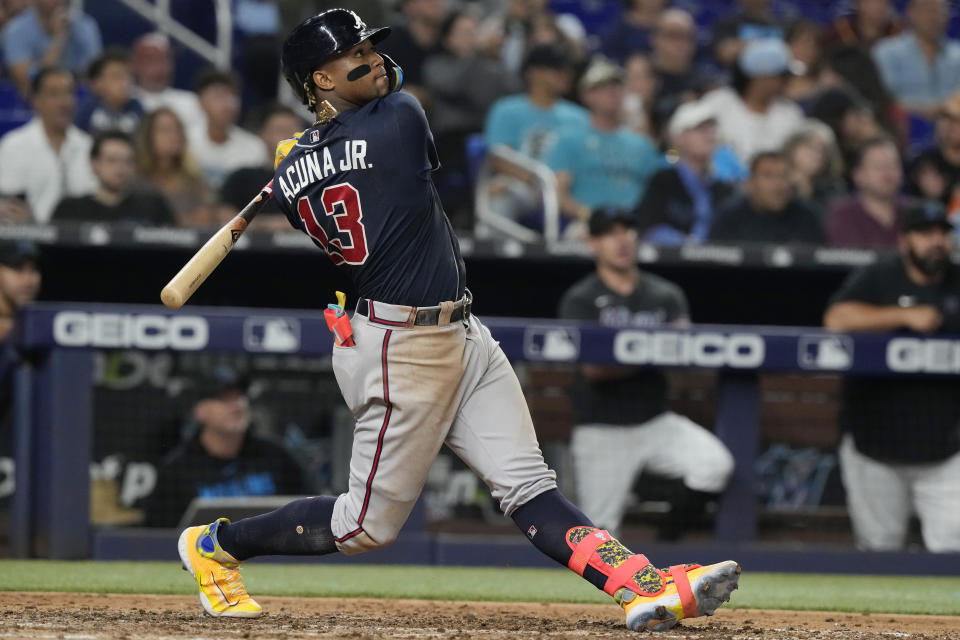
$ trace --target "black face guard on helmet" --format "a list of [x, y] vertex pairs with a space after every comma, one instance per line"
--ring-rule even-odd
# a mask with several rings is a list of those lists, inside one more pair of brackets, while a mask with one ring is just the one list
[[312, 73], [319, 65], [368, 39], [375, 45], [390, 35], [390, 27], [369, 28], [356, 13], [347, 9], [335, 8], [323, 12], [304, 21], [295, 28], [284, 42], [281, 59], [282, 69], [285, 79], [302, 102], [312, 108], [314, 105]]

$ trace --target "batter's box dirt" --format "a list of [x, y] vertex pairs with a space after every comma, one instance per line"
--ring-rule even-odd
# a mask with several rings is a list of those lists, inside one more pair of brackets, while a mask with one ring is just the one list
[[[267, 613], [258, 620], [215, 619], [203, 615], [196, 597], [4, 592], [0, 594], [0, 638], [45, 638], [69, 640], [148, 640], [198, 638], [237, 639], [286, 639], [300, 638], [366, 640], [386, 638], [473, 640], [636, 638], [639, 634], [625, 630], [618, 607], [597, 605], [309, 598], [258, 598]], [[960, 617], [950, 617], [720, 609], [715, 617], [690, 620], [656, 638], [684, 640], [899, 640], [957, 640], [960, 636]]]

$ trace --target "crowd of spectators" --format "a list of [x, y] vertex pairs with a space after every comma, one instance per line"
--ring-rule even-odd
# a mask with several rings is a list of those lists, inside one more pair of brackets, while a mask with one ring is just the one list
[[[553, 13], [549, 0], [373, 0], [362, 3], [370, 21], [388, 20], [395, 28], [381, 47], [404, 66], [407, 91], [419, 98], [431, 122], [443, 167], [435, 178], [455, 226], [472, 228], [474, 189], [486, 189], [491, 212], [538, 230], [544, 222], [541, 194], [531, 173], [507, 162], [494, 162], [494, 177], [475, 186], [478, 151], [504, 145], [555, 171], [563, 232], [569, 237], [585, 238], [589, 213], [600, 206], [634, 211], [642, 240], [661, 244], [777, 242], [889, 249], [896, 246], [901, 212], [913, 200], [939, 200], [953, 217], [960, 206], [960, 44], [948, 35], [950, 6], [946, 0], [907, 0], [900, 15], [893, 0], [851, 0], [848, 12], [829, 23], [815, 21], [806, 3], [731, 0], [704, 21], [699, 3], [662, 0], [627, 0], [610, 25], [586, 27], [576, 15]], [[174, 87], [176, 45], [163, 33], [140, 34], [126, 42], [103, 41], [97, 22], [63, 0], [6, 0], [0, 3], [1, 79], [28, 100], [34, 118], [0, 136], [0, 221], [24, 223], [107, 222], [210, 227], [236, 212], [269, 176], [275, 142], [310, 124], [300, 106], [278, 104], [276, 52], [287, 22], [337, 3], [251, 0], [236, 3], [235, 31], [242, 39], [232, 69], [198, 69], [191, 88]], [[286, 226], [277, 215], [256, 228], [269, 232]]]

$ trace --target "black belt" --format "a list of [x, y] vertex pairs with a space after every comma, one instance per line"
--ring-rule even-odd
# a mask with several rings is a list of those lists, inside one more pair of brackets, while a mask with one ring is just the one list
[[[361, 297], [357, 302], [356, 312], [362, 316], [367, 317], [373, 322], [394, 326], [437, 326], [440, 319], [441, 307], [418, 308], [413, 323], [391, 320], [375, 317], [371, 317], [370, 310], [375, 302]], [[468, 297], [456, 303], [450, 317], [450, 323], [468, 319], [471, 313], [472, 299]]]

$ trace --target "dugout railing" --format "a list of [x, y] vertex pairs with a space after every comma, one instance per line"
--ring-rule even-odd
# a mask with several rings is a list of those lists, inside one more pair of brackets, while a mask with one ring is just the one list
[[[23, 309], [18, 316], [14, 341], [24, 357], [14, 376], [14, 429], [16, 484], [11, 515], [11, 539], [13, 555], [58, 558], [105, 557], [166, 558], [170, 532], [92, 528], [90, 518], [90, 464], [94, 349], [135, 349], [148, 351], [298, 354], [303, 357], [328, 356], [332, 340], [319, 311], [195, 307], [173, 312], [157, 305], [93, 305], [42, 303]], [[688, 328], [611, 328], [550, 320], [484, 318], [509, 358], [516, 363], [606, 363], [709, 370], [717, 372], [716, 432], [737, 459], [736, 472], [718, 507], [712, 543], [693, 545], [646, 545], [644, 550], [657, 554], [658, 561], [732, 554], [746, 564], [771, 570], [841, 571], [885, 573], [960, 574], [960, 554], [862, 553], [846, 550], [766, 548], [755, 543], [758, 517], [753, 461], [757, 458], [759, 375], [768, 372], [957, 376], [960, 371], [960, 337], [927, 338], [908, 334], [836, 334], [817, 328], [733, 326], [696, 326]], [[510, 542], [446, 535], [429, 535], [420, 519], [409, 525], [396, 545], [369, 554], [369, 561], [456, 564], [495, 563], [531, 564], [538, 561], [520, 535]], [[284, 340], [251, 339], [251, 328], [273, 325], [283, 325]]]

